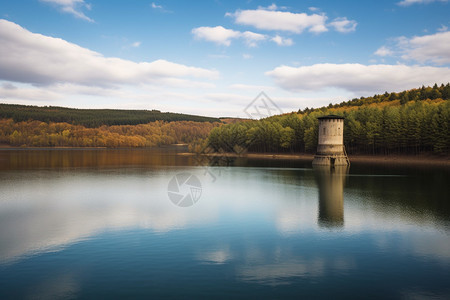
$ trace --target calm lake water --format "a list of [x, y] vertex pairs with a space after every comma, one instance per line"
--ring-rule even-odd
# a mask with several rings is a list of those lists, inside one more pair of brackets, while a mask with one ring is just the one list
[[155, 150], [0, 150], [0, 299], [38, 298], [43, 299], [92, 298], [96, 299], [127, 298], [221, 298], [228, 299], [351, 298], [450, 298], [450, 171], [446, 169], [428, 169], [409, 167], [352, 165], [350, 169], [311, 169], [311, 162], [237, 159], [233, 161], [225, 159], [211, 160], [179, 155], [171, 148]]

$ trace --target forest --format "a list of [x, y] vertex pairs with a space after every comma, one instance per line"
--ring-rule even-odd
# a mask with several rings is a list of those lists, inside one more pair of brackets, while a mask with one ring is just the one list
[[[421, 88], [417, 89], [406, 90], [399, 93], [394, 92], [390, 93], [386, 92], [383, 94], [378, 94], [371, 97], [365, 97], [355, 98], [351, 100], [342, 102], [338, 104], [329, 104], [326, 108], [352, 107], [356, 107], [368, 105], [373, 104], [389, 102], [398, 100], [400, 104], [405, 104], [410, 101], [415, 101], [431, 99], [430, 100], [440, 99], [449, 100], [450, 98], [450, 85], [448, 82], [446, 85], [442, 84], [439, 87], [436, 83], [433, 87], [428, 87], [422, 86]], [[319, 110], [323, 110], [325, 108], [320, 108], [314, 109], [306, 108], [303, 110], [299, 110], [298, 113], [305, 113]]]
[[241, 153], [245, 151], [254, 152], [301, 152], [314, 153], [316, 149], [318, 136], [318, 122], [317, 117], [329, 114], [335, 114], [345, 117], [344, 126], [344, 144], [349, 154], [412, 154], [431, 153], [443, 155], [449, 155], [450, 145], [450, 84], [438, 86], [427, 87], [396, 93], [387, 93], [366, 98], [356, 99], [322, 108], [300, 110], [289, 114], [279, 115], [256, 121], [236, 123], [213, 128], [208, 138], [191, 148], [195, 151], [209, 147], [214, 151], [234, 152]]
[[344, 116], [344, 143], [349, 154], [415, 154], [430, 153], [442, 155], [450, 155], [450, 84], [419, 88], [397, 93], [386, 93], [369, 97], [363, 97], [325, 107], [301, 110], [260, 120], [230, 119], [223, 123], [220, 119], [152, 111], [114, 110], [92, 110], [0, 104], [0, 144], [23, 147], [148, 147], [179, 143], [189, 143], [190, 151], [199, 153], [207, 151], [226, 152], [256, 152], [315, 153], [318, 136], [318, 117], [329, 114]]
[[26, 147], [107, 147], [111, 148], [118, 147], [149, 147], [181, 143], [190, 143], [199, 139], [205, 139], [208, 135], [211, 129], [219, 125], [220, 123], [185, 121], [175, 121], [171, 122], [161, 121], [157, 121], [145, 124], [131, 125], [117, 125], [109, 126], [105, 125], [95, 128], [91, 128], [80, 125], [75, 125], [63, 122], [44, 122], [36, 120], [32, 120], [16, 122], [12, 119], [0, 119], [0, 143], [13, 146]]
[[76, 125], [82, 125], [86, 127], [95, 128], [104, 125], [130, 125], [145, 124], [156, 121], [168, 121], [166, 122], [179, 121], [212, 122], [220, 122], [219, 118], [214, 118], [176, 113], [162, 112], [155, 110], [128, 110], [106, 109], [78, 109], [50, 106], [43, 107], [9, 104], [0, 104], [0, 118], [6, 119], [10, 118], [16, 122], [32, 120], [42, 121], [47, 123], [52, 122], [63, 122]]

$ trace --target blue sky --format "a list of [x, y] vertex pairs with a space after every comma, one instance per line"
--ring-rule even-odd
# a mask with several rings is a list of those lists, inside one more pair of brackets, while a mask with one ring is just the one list
[[357, 97], [407, 89], [437, 83], [450, 82], [450, 2], [443, 0], [352, 1], [166, 1], [32, 0], [17, 0], [0, 2], [0, 102], [22, 104], [96, 108], [153, 109], [213, 116], [245, 117], [244, 109], [263, 90], [285, 113], [307, 107], [317, 107]]

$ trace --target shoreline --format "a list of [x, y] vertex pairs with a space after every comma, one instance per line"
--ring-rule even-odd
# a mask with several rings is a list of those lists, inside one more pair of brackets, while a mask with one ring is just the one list
[[[419, 155], [400, 155], [396, 154], [394, 155], [349, 155], [350, 163], [355, 163], [379, 165], [386, 164], [420, 166], [436, 166], [450, 168], [450, 156]], [[193, 156], [200, 155], [222, 157], [247, 158], [252, 159], [294, 160], [311, 161], [313, 160], [315, 154], [299, 153], [292, 154], [288, 153], [247, 153], [243, 154], [231, 153], [211, 153], [199, 154], [188, 152], [180, 152], [176, 155], [185, 156]], [[119, 148], [93, 147], [15, 147], [3, 144], [0, 144], [0, 151], [3, 150], [120, 150], [153, 149], [176, 148], [186, 145], [182, 144], [166, 145], [157, 147]]]
[[[383, 164], [431, 166], [450, 167], [450, 157], [446, 157], [426, 155], [419, 155], [415, 156], [411, 155], [388, 155], [390, 156], [382, 155], [349, 155], [350, 163], [374, 164], [378, 165]], [[235, 153], [209, 153], [200, 155], [212, 156], [233, 157], [256, 159], [295, 160], [312, 161], [315, 155], [311, 154], [291, 154], [269, 153], [248, 153], [239, 155]], [[178, 155], [194, 156], [199, 154], [191, 153], [181, 153]]]

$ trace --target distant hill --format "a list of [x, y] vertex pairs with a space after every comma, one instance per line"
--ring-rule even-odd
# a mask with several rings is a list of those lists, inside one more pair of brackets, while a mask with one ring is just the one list
[[247, 122], [252, 121], [252, 119], [242, 118], [236, 118], [224, 117], [220, 117], [220, 119], [223, 123], [227, 124], [231, 124], [243, 122]]
[[430, 100], [435, 100], [439, 99], [446, 100], [450, 100], [450, 83], [445, 84], [447, 85], [441, 84], [439, 87], [436, 83], [433, 87], [427, 87], [423, 86], [420, 88], [402, 91], [403, 92], [394, 92], [390, 93], [386, 92], [383, 94], [379, 94], [369, 97], [365, 97], [355, 98], [351, 100], [342, 102], [338, 104], [330, 104], [326, 107], [314, 108], [306, 108], [297, 112], [300, 113], [308, 113], [316, 111], [322, 111], [326, 109], [335, 109], [335, 111], [344, 111], [348, 108], [356, 108], [365, 106], [380, 107], [387, 105], [389, 106], [393, 106], [405, 104], [411, 101]]
[[400, 154], [415, 155], [425, 153], [430, 153], [449, 156], [450, 150], [450, 83], [440, 86], [436, 84], [432, 87], [423, 87], [396, 93], [386, 93], [369, 97], [357, 98], [337, 104], [331, 104], [326, 107], [300, 110], [296, 112], [273, 116], [259, 120], [226, 124], [212, 129], [205, 143], [215, 151], [222, 152], [269, 152], [273, 153], [284, 152], [304, 152], [315, 153], [318, 139], [318, 117], [330, 114], [338, 115], [344, 117], [344, 144], [349, 154]]
[[79, 109], [51, 106], [43, 106], [45, 107], [23, 105], [7, 104], [0, 104], [0, 118], [12, 119], [16, 122], [35, 120], [45, 122], [64, 122], [76, 125], [81, 125], [92, 128], [98, 127], [104, 125], [130, 125], [145, 124], [156, 121], [166, 121], [170, 122], [175, 121], [216, 122], [220, 122], [220, 119], [216, 118], [177, 113], [163, 112], [156, 110], [129, 110], [107, 109]]

